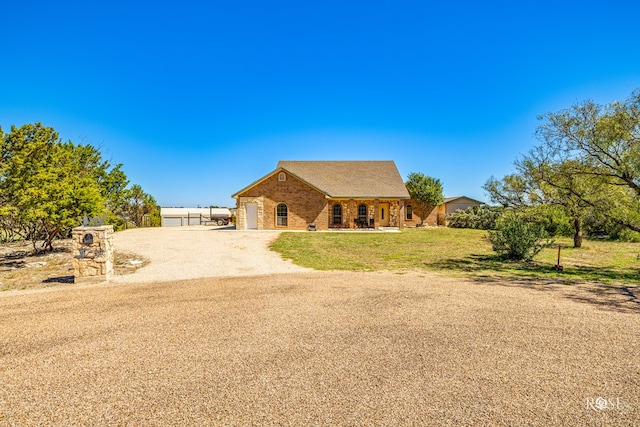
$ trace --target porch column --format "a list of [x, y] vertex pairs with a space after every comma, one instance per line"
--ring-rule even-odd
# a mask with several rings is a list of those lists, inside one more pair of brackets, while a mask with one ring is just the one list
[[374, 202], [374, 229], [377, 229], [379, 226], [379, 199], [375, 199]]
[[397, 203], [399, 203], [399, 211], [398, 226], [401, 231], [404, 227], [405, 211], [404, 200], [401, 200]]
[[355, 202], [352, 198], [351, 200], [350, 198], [349, 203], [348, 220], [349, 228], [354, 228], [354, 216], [355, 206]]

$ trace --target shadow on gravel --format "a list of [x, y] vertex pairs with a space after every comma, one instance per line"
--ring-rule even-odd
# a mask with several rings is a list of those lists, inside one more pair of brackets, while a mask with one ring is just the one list
[[237, 226], [233, 225], [228, 225], [226, 226], [219, 226], [211, 229], [210, 231], [220, 231], [231, 230], [235, 230]]
[[43, 280], [43, 283], [74, 283], [74, 276], [63, 276], [59, 277], [54, 277]]
[[505, 261], [496, 256], [483, 254], [461, 259], [454, 259], [425, 264], [432, 268], [448, 271], [465, 272], [471, 280], [481, 283], [505, 286], [517, 286], [538, 291], [556, 292], [566, 298], [596, 306], [602, 309], [624, 312], [640, 313], [640, 269], [617, 270], [609, 268], [600, 268], [577, 266], [565, 266], [565, 270], [561, 272], [554, 270], [551, 265], [534, 262], [513, 262]]

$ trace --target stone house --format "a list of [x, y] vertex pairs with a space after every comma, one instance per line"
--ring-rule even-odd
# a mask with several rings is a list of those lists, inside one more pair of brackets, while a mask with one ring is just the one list
[[411, 199], [394, 161], [280, 161], [276, 169], [234, 194], [236, 201], [236, 229], [276, 230], [283, 229], [293, 230], [396, 227], [404, 227], [405, 203]]

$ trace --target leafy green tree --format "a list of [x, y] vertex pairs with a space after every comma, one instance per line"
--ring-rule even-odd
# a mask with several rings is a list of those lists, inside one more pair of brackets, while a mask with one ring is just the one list
[[95, 159], [95, 149], [89, 146], [76, 146], [70, 142], [62, 143], [54, 129], [38, 123], [12, 128], [3, 140], [0, 155], [4, 164], [0, 172], [0, 191], [3, 201], [2, 215], [11, 217], [14, 225], [24, 231], [23, 237], [30, 239], [36, 250], [36, 241], [42, 240], [44, 249], [52, 250], [53, 239], [69, 232], [72, 227], [78, 225], [83, 214], [94, 215], [102, 213], [104, 208], [104, 201], [97, 183], [91, 161]]
[[[549, 162], [545, 150], [538, 147], [515, 163], [517, 173], [506, 177], [501, 180], [491, 178], [484, 186], [492, 201], [500, 203], [505, 207], [510, 207], [524, 210], [534, 208], [534, 212], [547, 214], [555, 211], [551, 209], [540, 210], [546, 206], [555, 206], [561, 208], [560, 217], [567, 216], [571, 218], [574, 232], [574, 247], [578, 248], [582, 246], [583, 230], [583, 220], [588, 211], [593, 209], [592, 203], [601, 198], [604, 193], [599, 181], [595, 182], [589, 177], [570, 173], [576, 166], [576, 160], [568, 159], [558, 162]], [[548, 232], [553, 232], [551, 228], [547, 228]], [[551, 225], [556, 221], [552, 221], [547, 225]]]
[[133, 185], [130, 189], [126, 190], [124, 203], [122, 211], [123, 215], [127, 217], [128, 220], [132, 222], [138, 227], [145, 225], [145, 218], [149, 219], [148, 225], [153, 226], [158, 226], [160, 222], [159, 208], [155, 199], [149, 194], [145, 193], [140, 185]]
[[425, 220], [429, 214], [434, 208], [443, 203], [444, 199], [442, 182], [438, 179], [420, 173], [412, 172], [408, 176], [405, 184], [410, 195], [413, 200], [415, 205], [413, 209], [417, 212], [421, 219], [420, 225], [422, 226]]
[[[626, 101], [609, 103], [603, 106], [590, 101], [578, 103], [567, 109], [554, 113], [549, 113], [541, 117], [542, 122], [536, 133], [543, 143], [539, 148], [547, 165], [563, 164], [567, 166], [562, 175], [575, 177], [587, 183], [581, 188], [571, 190], [585, 203], [601, 211], [605, 211], [612, 220], [634, 231], [640, 231], [640, 89], [636, 89]], [[568, 186], [559, 181], [558, 186], [566, 190]], [[600, 191], [591, 191], [596, 186]]]
[[11, 133], [4, 134], [0, 128], [0, 213], [1, 239], [23, 238], [31, 240], [35, 251], [38, 240], [44, 249], [52, 250], [54, 238], [68, 235], [71, 228], [80, 224], [84, 215], [90, 217], [107, 215], [107, 223], [119, 226], [124, 215], [132, 215], [139, 226], [146, 217], [150, 226], [155, 226], [160, 224], [159, 210], [154, 197], [145, 193], [140, 186], [127, 187], [129, 183], [120, 163], [114, 166], [102, 158], [100, 151], [88, 144], [75, 146], [71, 141], [62, 142], [54, 129], [38, 123], [11, 128]]
[[547, 235], [552, 236], [575, 236], [575, 230], [573, 221], [566, 209], [562, 206], [547, 204], [543, 204], [527, 208], [518, 210], [518, 213], [521, 218], [530, 223], [536, 224], [542, 227]]
[[[615, 102], [602, 106], [589, 101], [578, 103], [567, 109], [541, 116], [537, 134], [542, 143], [515, 163], [517, 172], [500, 180], [492, 177], [484, 186], [492, 201], [508, 206], [521, 208], [548, 204], [561, 206], [573, 222], [575, 247], [581, 246], [585, 218], [592, 220], [596, 217], [601, 224], [612, 222], [634, 231], [640, 231], [640, 89], [636, 89], [625, 102]], [[593, 230], [594, 224], [587, 224], [585, 228]]]

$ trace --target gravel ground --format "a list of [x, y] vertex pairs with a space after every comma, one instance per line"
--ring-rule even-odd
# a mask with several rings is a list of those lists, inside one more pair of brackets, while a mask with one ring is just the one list
[[116, 284], [0, 294], [0, 425], [392, 425], [640, 425], [640, 315], [576, 301], [559, 292], [541, 292], [507, 284], [482, 284], [430, 275], [377, 273], [309, 272], [136, 284]]
[[278, 254], [267, 250], [268, 244], [277, 237], [280, 232], [272, 231], [237, 231], [232, 227], [218, 227], [191, 226], [183, 227], [141, 228], [114, 233], [114, 248], [119, 251], [141, 254], [151, 263], [129, 275], [115, 276], [112, 281], [116, 283], [151, 283], [161, 281], [231, 276], [245, 276], [308, 271], [288, 261], [282, 260]]
[[426, 274], [316, 272], [297, 267], [265, 249], [278, 233], [233, 231], [204, 227], [127, 230], [114, 235], [116, 250], [142, 255], [150, 264], [129, 275], [117, 276], [108, 285], [61, 285], [56, 288], [0, 292], [0, 425], [561, 425], [640, 425], [640, 314], [636, 301], [590, 288], [586, 291], [525, 283], [481, 283]]

